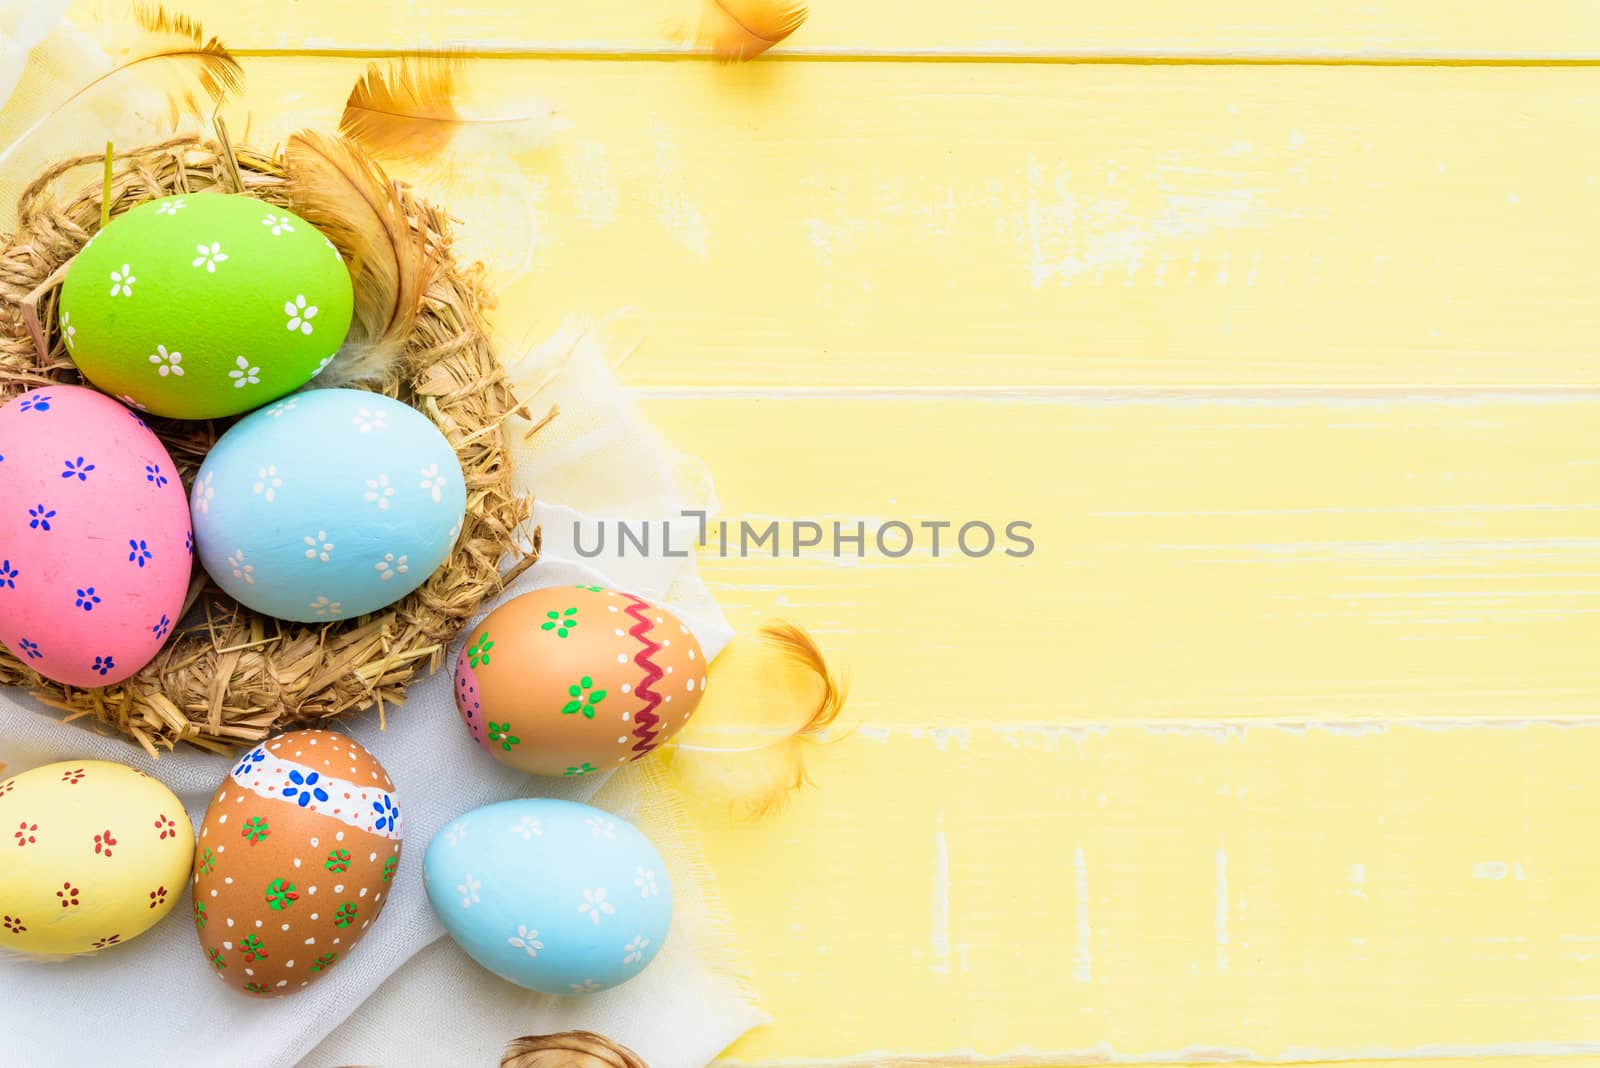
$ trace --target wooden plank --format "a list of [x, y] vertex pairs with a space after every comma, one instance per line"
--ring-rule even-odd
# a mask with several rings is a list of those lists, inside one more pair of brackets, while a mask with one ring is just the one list
[[[862, 732], [815, 757], [817, 787], [765, 825], [736, 824], [706, 810], [696, 818], [774, 1025], [754, 1032], [725, 1055], [730, 1065], [885, 1065], [915, 1054], [1016, 1064], [1358, 1060], [1440, 1056], [1520, 1058], [1564, 1053], [1594, 1064], [1600, 1016], [1600, 867], [1584, 831], [1600, 817], [1598, 724], [1284, 729], [1280, 727], [1079, 729], [1065, 707], [1052, 723], [1022, 733], [982, 726], [943, 737], [899, 727]], [[1022, 690], [1071, 687], [1060, 670], [1008, 677], [979, 664], [997, 705]]]
[[[827, 544], [793, 558], [788, 534], [772, 560], [770, 543], [740, 560], [736, 525], [728, 559], [717, 559], [716, 532], [700, 566], [736, 626], [750, 629], [772, 614], [801, 620], [854, 671], [854, 712], [872, 722], [960, 731], [984, 724], [1139, 721], [1342, 720], [1578, 717], [1600, 714], [1600, 463], [1600, 396], [1397, 397], [1386, 395], [1298, 397], [1178, 396], [1010, 400], [854, 398], [653, 398], [645, 411], [669, 441], [711, 462], [724, 515], [734, 522], [816, 520], [829, 525]], [[937, 559], [924, 529], [907, 557], [833, 560], [831, 524], [891, 521], [951, 520]], [[1014, 518], [1031, 521], [1037, 548], [1029, 558], [966, 558], [952, 547], [957, 526], [978, 519], [1001, 531]], [[1052, 664], [1061, 685], [1028, 685], [1042, 663]]]
[[[1590, 70], [1145, 67], [830, 63], [722, 68], [673, 63], [485, 61], [474, 70], [512, 102], [543, 95], [570, 126], [543, 150], [520, 146], [498, 129], [461, 150], [454, 182], [423, 178], [464, 219], [463, 248], [495, 266], [509, 336], [537, 335], [567, 313], [637, 306], [650, 325], [628, 375], [640, 387], [866, 388], [911, 382], [926, 388], [1307, 384], [1519, 385], [1593, 382], [1600, 325], [1600, 213], [1573, 208], [1593, 200], [1600, 162], [1600, 82]], [[361, 62], [261, 58], [247, 64], [255, 139], [270, 142], [299, 125], [331, 126]]]
[[705, 560], [701, 566], [738, 627], [778, 615], [803, 620], [853, 673], [852, 737], [812, 759], [817, 784], [774, 821], [751, 826], [703, 805], [695, 819], [774, 1023], [727, 1052], [731, 1066], [1209, 1062], [1405, 1064], [1432, 1060], [1594, 1063], [1600, 1014], [1600, 939], [1589, 907], [1600, 873], [1578, 844], [1598, 800], [1588, 772], [1596, 735], [1596, 488], [1594, 397], [1329, 394], [1316, 395], [1167, 394], [1016, 398], [653, 396], [645, 411], [671, 442], [712, 462], [725, 514], [755, 519], [996, 518], [1031, 509], [1041, 547], [1030, 560]]
[[[778, 613], [804, 621], [854, 669], [860, 732], [815, 762], [820, 788], [759, 827], [698, 813], [714, 869], [777, 1023], [729, 1052], [731, 1063], [891, 1064], [891, 1056], [976, 1054], [1041, 1065], [1113, 1057], [1407, 1060], [1418, 1057], [1593, 1063], [1600, 1004], [1592, 904], [1600, 871], [1581, 846], [1595, 814], [1597, 415], [1595, 394], [1250, 391], [1265, 382], [1323, 387], [1593, 384], [1595, 327], [1595, 79], [1590, 70], [775, 62], [742, 68], [591, 59], [474, 65], [512, 101], [549, 96], [569, 126], [549, 148], [468, 143], [444, 195], [466, 222], [465, 242], [508, 280], [501, 324], [519, 338], [572, 313], [638, 305], [651, 325], [627, 372], [670, 441], [707, 459], [734, 518], [1008, 518], [1029, 511], [1041, 546], [1030, 560], [709, 561], [705, 569], [740, 626]], [[1465, 11], [1437, 5], [1087, 5], [931, 6], [907, 30], [866, 1], [817, 15], [794, 45], [821, 53], [1053, 49], [1065, 54], [1438, 55], [1592, 54], [1586, 5]], [[513, 15], [488, 4], [337, 5], [321, 26], [253, 1], [202, 15], [214, 33], [258, 32], [259, 49], [392, 47], [428, 33], [489, 48], [646, 49], [655, 31], [588, 29], [624, 9], [610, 0]], [[249, 62], [256, 140], [333, 121], [360, 61], [260, 57]], [[1017, 10], [1013, 44], [988, 27]]]
[[[859, 0], [846, 4], [813, 4], [809, 20], [784, 49], [791, 54], [1138, 56], [1442, 58], [1469, 57], [1595, 57], [1600, 54], [1600, 30], [1591, 7], [1580, 0], [1532, 0], [1516, 5], [1454, 5], [1435, 0], [1380, 0], [1372, 3], [1284, 4], [1266, 0], [1221, 0], [1201, 6], [1179, 0], [1140, 0], [1110, 6], [1085, 0], [1003, 0], [983, 5], [934, 0], [911, 7], [890, 0]], [[666, 29], [696, 10], [697, 0], [586, 0], [582, 3], [507, 4], [488, 0], [408, 0], [400, 4], [368, 0], [347, 0], [312, 11], [267, 0], [243, 0], [238, 4], [204, 5], [205, 26], [237, 49], [281, 51], [379, 51], [444, 45], [488, 52], [602, 51], [651, 53], [676, 48]], [[111, 6], [103, 0], [77, 0], [75, 13]]]

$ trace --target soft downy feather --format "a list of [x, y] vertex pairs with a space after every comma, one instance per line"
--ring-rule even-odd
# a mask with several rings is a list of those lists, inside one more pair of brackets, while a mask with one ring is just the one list
[[21, 78], [30, 52], [52, 32], [66, 11], [68, 0], [31, 0], [18, 12], [13, 4], [9, 11], [0, 5], [0, 20], [5, 23], [0, 32], [0, 109], [6, 103]]
[[435, 237], [408, 220], [400, 188], [363, 149], [346, 139], [303, 130], [290, 138], [284, 156], [293, 185], [296, 210], [330, 239], [347, 258], [354, 287], [354, 323], [349, 339], [315, 385], [322, 387], [384, 381], [402, 357], [424, 294], [438, 272], [440, 251]]
[[793, 791], [809, 784], [805, 766], [807, 746], [828, 742], [849, 691], [843, 675], [830, 668], [820, 648], [803, 628], [783, 620], [767, 624], [756, 637], [738, 636], [709, 667], [707, 688], [693, 720], [680, 734], [671, 750], [674, 773], [688, 792], [707, 800], [725, 803], [737, 814], [758, 818], [782, 807]]
[[168, 125], [175, 128], [184, 116], [200, 117], [242, 89], [244, 75], [238, 63], [216, 37], [206, 38], [199, 22], [184, 15], [170, 13], [160, 7], [136, 7], [132, 23], [109, 26], [100, 42], [111, 61], [111, 67], [69, 92], [18, 135], [0, 153], [1, 168], [34, 133], [57, 122], [65, 109], [126, 73], [137, 72], [163, 94], [168, 113]]

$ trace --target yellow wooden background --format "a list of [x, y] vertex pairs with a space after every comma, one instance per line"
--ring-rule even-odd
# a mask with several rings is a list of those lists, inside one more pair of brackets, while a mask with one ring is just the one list
[[451, 198], [504, 282], [506, 332], [531, 338], [567, 314], [636, 306], [650, 325], [624, 373], [668, 439], [708, 462], [730, 517], [1032, 520], [1039, 549], [1031, 559], [711, 560], [704, 570], [737, 625], [781, 615], [805, 623], [853, 673], [855, 736], [813, 760], [818, 787], [761, 826], [695, 812], [741, 943], [775, 1022], [727, 1052], [729, 1065], [1225, 1061], [1579, 1064], [1600, 1057], [1600, 464], [1600, 5], [1590, 0], [1454, 3], [1437, 0], [1101, 0], [821, 0], [783, 55], [733, 69], [682, 56], [661, 34], [669, 0], [238, 0], [187, 5], [245, 59], [256, 141], [333, 120], [368, 57], [449, 43], [512, 105], [536, 94], [558, 109], [560, 132], [542, 151], [484, 138], [462, 150], [481, 176]]

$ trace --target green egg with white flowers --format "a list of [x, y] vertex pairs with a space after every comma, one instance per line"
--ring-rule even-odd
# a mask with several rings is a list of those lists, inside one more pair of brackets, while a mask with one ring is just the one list
[[58, 322], [66, 350], [87, 380], [102, 391], [158, 416], [195, 420], [225, 417], [254, 409], [302, 387], [323, 370], [346, 339], [353, 311], [352, 279], [339, 251], [321, 232], [287, 209], [246, 196], [199, 192], [145, 202], [115, 219], [76, 255], [63, 282]]

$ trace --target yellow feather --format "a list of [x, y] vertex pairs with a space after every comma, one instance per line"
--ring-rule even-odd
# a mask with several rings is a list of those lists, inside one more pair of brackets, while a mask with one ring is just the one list
[[401, 189], [362, 148], [345, 139], [304, 130], [292, 136], [285, 149], [285, 162], [293, 183], [296, 211], [323, 232], [348, 259], [354, 287], [354, 327], [350, 341], [318, 381], [321, 386], [384, 379], [402, 356], [422, 299], [439, 268], [440, 247], [423, 222], [413, 227], [403, 206]]
[[454, 101], [461, 68], [460, 60], [445, 54], [393, 61], [387, 69], [373, 62], [349, 93], [340, 123], [340, 131], [379, 158], [421, 159], [436, 155], [448, 144], [460, 119]]
[[752, 59], [766, 51], [793, 33], [806, 19], [809, 7], [801, 0], [702, 0], [694, 37], [699, 43], [709, 48], [717, 57], [730, 62]]
[[807, 631], [797, 625], [780, 620], [766, 625], [761, 632], [762, 639], [789, 658], [795, 665], [812, 675], [820, 689], [814, 708], [795, 733], [795, 737], [810, 740], [822, 737], [837, 720], [848, 693], [848, 685], [842, 674], [836, 674], [829, 668], [824, 655]]
[[781, 621], [766, 625], [756, 638], [737, 637], [710, 666], [705, 694], [690, 725], [679, 735], [671, 757], [674, 774], [687, 792], [707, 800], [724, 803], [743, 816], [760, 817], [782, 806], [792, 792], [809, 783], [805, 768], [806, 746], [823, 742], [842, 710], [848, 691], [842, 676], [830, 668], [818, 646], [801, 627]]
[[463, 130], [487, 127], [499, 128], [496, 133], [541, 138], [548, 133], [549, 108], [534, 108], [524, 113], [489, 116], [477, 112], [468, 101], [473, 95], [461, 58], [448, 54], [428, 54], [391, 61], [386, 67], [371, 63], [348, 95], [339, 130], [379, 159], [424, 162], [440, 155]]
[[167, 86], [170, 119], [174, 125], [184, 114], [204, 116], [206, 102], [213, 106], [242, 90], [243, 70], [216, 36], [206, 37], [198, 20], [154, 6], [138, 5], [133, 16], [141, 34], [127, 46], [131, 57], [121, 64], [120, 70], [141, 64], [153, 64], [152, 71], [164, 68], [170, 75]]
[[113, 66], [68, 94], [0, 151], [0, 164], [4, 164], [35, 131], [57, 121], [63, 109], [127, 72], [136, 72], [155, 82], [167, 97], [170, 123], [175, 126], [184, 115], [204, 116], [208, 110], [243, 89], [243, 69], [216, 37], [206, 38], [197, 20], [156, 7], [136, 7], [133, 25], [116, 28], [104, 44], [113, 61]]

